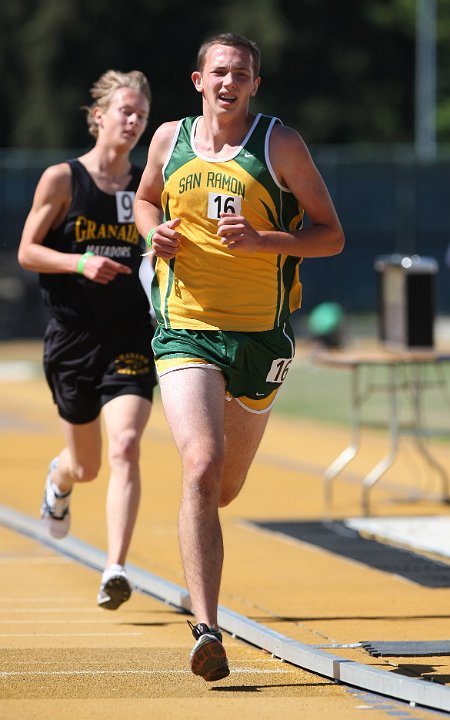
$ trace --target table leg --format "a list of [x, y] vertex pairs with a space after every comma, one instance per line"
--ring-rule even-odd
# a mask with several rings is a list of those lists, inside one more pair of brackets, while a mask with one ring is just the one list
[[360, 442], [360, 432], [361, 420], [360, 416], [361, 398], [359, 390], [359, 367], [353, 367], [351, 374], [351, 424], [352, 428], [350, 445], [342, 451], [334, 461], [329, 466], [325, 472], [324, 477], [324, 495], [325, 511], [326, 517], [331, 517], [332, 498], [332, 485], [335, 478], [349, 463], [355, 456], [359, 448]]
[[390, 448], [388, 455], [383, 458], [363, 479], [362, 496], [362, 506], [363, 514], [367, 516], [370, 515], [369, 493], [372, 488], [393, 463], [397, 455], [399, 442], [398, 397], [398, 380], [399, 366], [392, 365], [388, 368], [389, 376], [389, 380], [388, 387], [390, 403], [389, 404], [390, 409], [389, 426]]
[[418, 451], [422, 456], [427, 464], [440, 476], [442, 491], [442, 500], [449, 501], [449, 477], [447, 471], [444, 467], [433, 455], [423, 440], [422, 421], [421, 387], [422, 379], [421, 374], [424, 368], [420, 366], [416, 368], [412, 368], [412, 373], [413, 381], [411, 386], [412, 390], [414, 414], [414, 422], [413, 435], [416, 447]]

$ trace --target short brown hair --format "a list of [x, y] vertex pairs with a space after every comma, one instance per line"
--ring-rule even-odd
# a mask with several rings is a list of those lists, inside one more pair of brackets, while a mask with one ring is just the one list
[[243, 48], [248, 50], [252, 57], [254, 74], [255, 78], [259, 76], [261, 59], [261, 53], [256, 43], [241, 35], [233, 33], [221, 33], [205, 41], [201, 46], [198, 52], [197, 61], [197, 69], [201, 72], [204, 66], [207, 52], [213, 46], [218, 44], [223, 45]]
[[110, 69], [101, 75], [91, 88], [90, 93], [94, 101], [91, 106], [81, 108], [87, 111], [87, 121], [89, 133], [97, 139], [98, 133], [98, 126], [94, 120], [93, 113], [94, 108], [99, 107], [104, 111], [106, 111], [116, 90], [123, 88], [131, 88], [143, 94], [151, 104], [151, 91], [148, 79], [141, 71], [134, 70], [127, 73]]

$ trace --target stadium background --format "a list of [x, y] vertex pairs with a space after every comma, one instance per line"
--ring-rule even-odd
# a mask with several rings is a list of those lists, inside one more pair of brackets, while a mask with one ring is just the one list
[[[25, 272], [17, 266], [16, 253], [22, 227], [38, 179], [45, 166], [77, 155], [90, 145], [82, 106], [90, 103], [88, 88], [106, 68], [141, 69], [150, 77], [154, 99], [149, 126], [134, 159], [143, 164], [150, 135], [162, 121], [200, 112], [200, 103], [189, 79], [198, 46], [204, 38], [221, 31], [237, 31], [254, 38], [262, 49], [262, 86], [252, 109], [276, 115], [302, 133], [329, 188], [346, 233], [346, 250], [339, 258], [306, 260], [301, 270], [304, 284], [303, 317], [320, 302], [334, 300], [350, 315], [373, 315], [377, 310], [377, 279], [373, 264], [379, 255], [414, 254], [435, 258], [439, 267], [436, 283], [436, 314], [450, 315], [450, 285], [445, 255], [450, 238], [450, 75], [450, 0], [346, 0], [345, 4], [327, 0], [305, 0], [295, 3], [273, 0], [249, 0], [244, 5], [234, 0], [219, 8], [200, 1], [133, 0], [129, 2], [88, 0], [39, 0], [18, 0], [13, 5], [3, 4], [0, 10], [0, 81], [3, 101], [0, 108], [0, 340], [41, 336], [45, 321], [34, 274]], [[431, 146], [423, 154], [418, 144], [420, 89], [418, 84], [419, 24], [428, 24], [429, 56], [434, 60], [422, 85], [434, 102]]]
[[[164, 120], [200, 111], [189, 77], [197, 45], [206, 35], [230, 29], [256, 38], [263, 52], [263, 86], [253, 109], [275, 114], [302, 132], [328, 184], [346, 232], [347, 246], [341, 257], [304, 262], [304, 314], [323, 300], [333, 299], [360, 320], [376, 312], [375, 257], [394, 252], [432, 256], [439, 262], [437, 312], [450, 315], [449, 283], [444, 258], [449, 239], [450, 105], [450, 0], [245, 0], [229, 0], [225, 5], [193, 0], [17, 0], [0, 6], [0, 342], [2, 373], [2, 504], [35, 518], [41, 501], [42, 472], [60, 440], [60, 428], [41, 372], [41, 336], [44, 320], [35, 274], [21, 271], [16, 260], [17, 244], [37, 179], [47, 165], [77, 154], [88, 146], [85, 119], [79, 108], [89, 102], [88, 87], [108, 67], [143, 69], [150, 77], [155, 100], [149, 127], [135, 158], [143, 161], [151, 132]], [[185, 667], [191, 635], [180, 630], [186, 619], [137, 592], [122, 614], [100, 618], [94, 604], [97, 574], [2, 526], [1, 611], [6, 632], [2, 637], [1, 716], [8, 720], [48, 717], [148, 718], [149, 711], [161, 718], [260, 718], [295, 716], [349, 720], [370, 707], [373, 719], [390, 716], [431, 717], [424, 709], [361, 693], [282, 663], [230, 637], [227, 641], [235, 671], [229, 685], [215, 692], [193, 682]], [[236, 504], [223, 511], [228, 553], [223, 586], [223, 603], [303, 643], [342, 643], [338, 654], [392, 671], [388, 675], [412, 675], [434, 689], [449, 681], [449, 667], [442, 657], [382, 661], [351, 645], [363, 638], [378, 637], [409, 641], [449, 637], [448, 587], [428, 588], [403, 582], [394, 573], [375, 570], [319, 550], [249, 529], [240, 519], [296, 519], [317, 524], [323, 513], [322, 479], [326, 467], [348, 441], [349, 373], [319, 369], [300, 351], [286, 383], [280, 414], [274, 414], [251, 479]], [[183, 581], [176, 539], [178, 465], [160, 403], [156, 402], [142, 451], [145, 491], [130, 562], [178, 583]], [[380, 515], [448, 515], [448, 506], [435, 497], [436, 479], [418, 462], [416, 448], [405, 440], [401, 459], [376, 490], [374, 511]], [[436, 145], [425, 157], [416, 143], [415, 92], [415, 11], [426, 6], [437, 11]], [[359, 480], [386, 450], [386, 433], [372, 428], [364, 438], [364, 451], [339, 486], [333, 509], [337, 517], [360, 514]], [[102, 550], [106, 539], [102, 509], [107, 479], [106, 464], [98, 481], [74, 498], [74, 534]], [[432, 445], [445, 467], [450, 467], [448, 442]], [[387, 404], [382, 393], [375, 410], [384, 420]], [[437, 418], [448, 427], [448, 404]], [[21, 338], [36, 338], [36, 342], [14, 342]]]

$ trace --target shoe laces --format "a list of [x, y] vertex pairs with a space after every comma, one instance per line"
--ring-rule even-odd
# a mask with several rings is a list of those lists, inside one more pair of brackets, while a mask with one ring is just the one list
[[213, 635], [222, 643], [222, 634], [218, 631], [211, 628], [205, 623], [199, 623], [195, 625], [188, 620], [187, 622], [191, 630], [193, 636], [195, 640], [198, 640], [201, 636], [206, 634]]

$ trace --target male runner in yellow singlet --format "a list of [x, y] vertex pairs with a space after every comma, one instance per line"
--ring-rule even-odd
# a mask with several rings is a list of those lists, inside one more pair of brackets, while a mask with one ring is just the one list
[[[229, 675], [228, 661], [216, 621], [224, 550], [218, 510], [238, 496], [265, 429], [273, 401], [287, 373], [294, 354], [294, 338], [288, 317], [301, 303], [300, 265], [302, 257], [322, 257], [340, 253], [344, 244], [343, 233], [327, 189], [300, 135], [274, 117], [250, 113], [248, 104], [259, 88], [260, 53], [256, 43], [236, 34], [222, 34], [204, 43], [199, 51], [197, 69], [191, 77], [202, 98], [202, 116], [164, 124], [155, 132], [135, 202], [135, 222], [157, 258], [152, 297], [158, 324], [153, 343], [165, 412], [182, 461], [183, 481], [179, 521], [179, 538], [186, 580], [196, 621], [191, 627], [196, 642], [191, 653], [191, 670], [209, 682]], [[302, 230], [303, 212], [307, 213], [311, 226]]]

